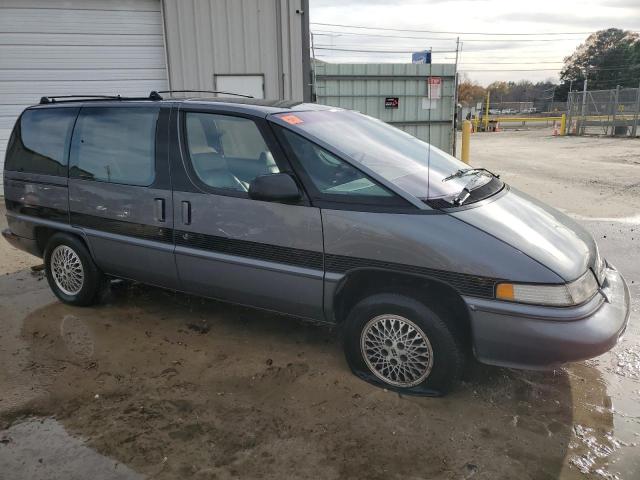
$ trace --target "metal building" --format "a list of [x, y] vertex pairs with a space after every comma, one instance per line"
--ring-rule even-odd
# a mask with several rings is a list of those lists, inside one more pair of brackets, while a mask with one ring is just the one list
[[42, 95], [85, 94], [119, 94], [127, 96], [147, 95], [151, 90], [181, 89], [228, 90], [260, 97], [301, 100], [310, 98], [308, 31], [308, 0], [0, 0], [0, 195], [2, 165], [8, 137], [18, 114], [27, 106], [36, 103]]
[[455, 80], [456, 76], [455, 64], [332, 64], [323, 62], [315, 64], [314, 77], [315, 95], [318, 103], [355, 110], [380, 119], [401, 129], [449, 153], [454, 151]]
[[308, 100], [310, 95], [310, 76], [308, 0], [164, 0], [164, 20], [170, 85], [173, 89], [190, 88], [229, 90], [250, 94], [258, 98]]

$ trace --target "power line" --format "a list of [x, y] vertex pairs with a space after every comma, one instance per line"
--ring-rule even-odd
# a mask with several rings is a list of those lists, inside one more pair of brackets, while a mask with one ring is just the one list
[[[426, 45], [424, 44], [414, 44], [414, 45], [406, 43], [388, 43], [383, 45], [378, 42], [374, 44], [371, 44], [367, 42], [328, 42], [324, 39], [324, 43], [318, 43], [315, 45], [319, 47], [342, 48], [348, 47], [357, 48], [363, 47], [366, 48], [399, 48], [404, 49], [404, 48], [417, 50], [421, 49], [423, 50], [434, 46], [431, 44]], [[483, 49], [479, 50], [462, 50], [463, 53], [475, 53], [488, 51], [490, 49]], [[534, 52], [527, 50], [526, 54]], [[538, 53], [544, 52], [544, 50], [539, 50]], [[446, 46], [442, 47], [446, 49]]]
[[[341, 51], [352, 52], [358, 52], [381, 53], [393, 53], [398, 54], [411, 53], [415, 53], [415, 50], [382, 50], [360, 49], [337, 48], [329, 47], [323, 47], [315, 46], [316, 50]], [[455, 50], [445, 50], [437, 51], [435, 50], [431, 53], [455, 53]]]
[[467, 32], [445, 31], [423, 30], [402, 29], [379, 27], [373, 27], [357, 25], [336, 24], [316, 22], [311, 22], [309, 24], [316, 25], [345, 28], [387, 31], [423, 33], [445, 34], [464, 35], [475, 35], [498, 36], [531, 36], [554, 35], [582, 35], [595, 33], [591, 31], [583, 32], [552, 32], [530, 33], [524, 33], [520, 32], [514, 33], [502, 33], [480, 32]]
[[461, 68], [459, 72], [517, 72], [522, 72], [543, 71], [559, 71], [561, 68], [545, 69], [465, 69]]
[[337, 36], [341, 35], [354, 36], [373, 37], [392, 38], [412, 39], [421, 40], [453, 41], [454, 42], [456, 41], [456, 37], [421, 37], [411, 36], [393, 35], [375, 34], [371, 34], [355, 32], [344, 32], [328, 31], [322, 30], [320, 31], [313, 31], [312, 34], [320, 36]]
[[[378, 34], [365, 34], [353, 32], [316, 31], [312, 34], [320, 36], [338, 36], [345, 35], [369, 37], [374, 37], [421, 40], [438, 41], [455, 41], [455, 38], [420, 37], [412, 36], [386, 35]], [[508, 38], [502, 39], [486, 39], [464, 38], [460, 39], [465, 42], [470, 42], [474, 43], [479, 42], [517, 42], [540, 42], [579, 41], [579, 38], [561, 38], [547, 39], [549, 38], [533, 39]]]
[[[488, 49], [484, 50], [463, 50], [461, 53], [467, 57], [472, 57], [476, 60], [481, 53], [481, 58], [486, 59], [510, 60], [521, 57], [525, 54], [527, 59], [539, 59], [549, 61], [550, 58], [556, 58], [561, 57], [562, 59], [553, 63], [563, 62], [566, 55], [548, 50], [523, 51], [516, 54], [507, 55], [485, 54], [485, 52], [493, 51]], [[332, 48], [350, 48], [383, 49], [388, 48], [403, 49], [412, 49], [412, 52], [428, 49], [431, 45], [427, 46], [423, 45], [391, 44], [382, 45], [362, 43], [336, 43], [334, 44], [317, 44], [321, 47]], [[453, 59], [456, 57], [450, 57], [447, 59]], [[501, 51], [504, 49], [496, 49]], [[531, 55], [535, 53], [539, 55]]]
[[[564, 64], [562, 60], [557, 61], [549, 61], [529, 62], [525, 61], [521, 62], [472, 62], [460, 61], [459, 64], [466, 65], [529, 65], [552, 64]], [[361, 50], [358, 49], [354, 50], [347, 50], [349, 51], [379, 53], [413, 53], [414, 51], [379, 50]], [[314, 48], [324, 50], [335, 50], [344, 51], [347, 49], [339, 49], [331, 46], [317, 45]], [[449, 60], [453, 60], [453, 58], [449, 58]], [[376, 47], [372, 45], [371, 47]]]
[[529, 62], [469, 62], [461, 61], [460, 64], [465, 65], [529, 65], [552, 64], [561, 64], [565, 62], [561, 61], [551, 61]]
[[[498, 72], [502, 71], [506, 72], [517, 71], [558, 71], [562, 68], [553, 68], [531, 69], [502, 69], [498, 70], [494, 69], [468, 69], [460, 68], [460, 72]], [[595, 70], [600, 71], [625, 71], [628, 67], [619, 67], [617, 68], [613, 68], [591, 69], [590, 72]], [[591, 80], [591, 78], [588, 79]]]

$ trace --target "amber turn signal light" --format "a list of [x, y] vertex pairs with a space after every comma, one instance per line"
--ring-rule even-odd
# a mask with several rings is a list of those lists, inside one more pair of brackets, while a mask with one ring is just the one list
[[514, 300], [515, 298], [514, 292], [514, 288], [513, 284], [506, 283], [502, 283], [497, 286], [496, 292], [496, 296], [498, 299], [509, 300]]

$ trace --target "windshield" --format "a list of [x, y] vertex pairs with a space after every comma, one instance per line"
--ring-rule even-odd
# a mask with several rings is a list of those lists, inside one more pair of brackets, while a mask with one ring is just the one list
[[382, 177], [418, 198], [423, 200], [444, 199], [454, 203], [454, 199], [460, 195], [464, 188], [475, 189], [487, 184], [494, 177], [486, 171], [470, 171], [463, 175], [453, 175], [461, 170], [469, 169], [469, 166], [441, 150], [401, 130], [374, 118], [352, 111], [336, 109], [278, 115], [284, 120], [299, 129], [333, 146], [354, 160], [364, 165]]

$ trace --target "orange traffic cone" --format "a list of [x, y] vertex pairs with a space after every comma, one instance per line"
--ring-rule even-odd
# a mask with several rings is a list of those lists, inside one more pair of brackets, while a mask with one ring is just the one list
[[552, 135], [554, 136], [558, 136], [559, 133], [557, 124], [554, 120], [553, 127], [553, 131]]

